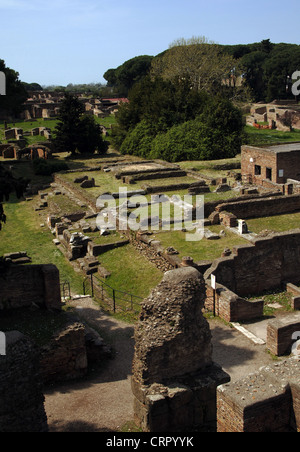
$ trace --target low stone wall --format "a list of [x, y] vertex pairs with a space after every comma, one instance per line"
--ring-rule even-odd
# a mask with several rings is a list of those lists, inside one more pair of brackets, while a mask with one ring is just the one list
[[218, 432], [294, 432], [300, 429], [299, 393], [300, 377], [300, 360], [290, 359], [285, 361], [266, 367], [255, 373], [253, 373], [245, 378], [236, 382], [223, 385], [217, 388], [217, 416]]
[[263, 193], [259, 194], [248, 195], [244, 195], [237, 197], [228, 199], [225, 201], [219, 200], [215, 201], [205, 202], [204, 209], [204, 214], [205, 218], [208, 218], [210, 214], [212, 214], [220, 204], [225, 204], [227, 205], [232, 203], [248, 201], [252, 200], [265, 199], [265, 198], [281, 196], [282, 195], [280, 192], [276, 193], [272, 192]]
[[262, 317], [263, 313], [264, 304], [263, 300], [250, 301], [243, 299], [220, 284], [217, 285], [217, 289], [215, 293], [215, 299], [214, 301], [213, 290], [210, 281], [206, 281], [206, 295], [205, 308], [210, 311], [215, 313], [218, 316], [228, 322], [234, 322], [247, 321]]
[[61, 330], [54, 334], [51, 341], [40, 349], [40, 376], [44, 384], [51, 384], [61, 382], [70, 381], [84, 377], [88, 372], [88, 368], [95, 363], [99, 364], [111, 358], [111, 349], [104, 342], [97, 332], [81, 322], [70, 320]]
[[97, 212], [97, 204], [96, 206], [97, 199], [92, 199], [86, 195], [82, 193], [82, 190], [78, 189], [74, 184], [65, 180], [60, 174], [57, 173], [53, 175], [54, 179], [55, 182], [68, 190], [73, 193], [79, 199], [84, 203], [88, 205], [94, 212]]
[[67, 381], [79, 378], [86, 375], [88, 366], [86, 349], [85, 344], [85, 329], [83, 325], [79, 323], [74, 323], [63, 329], [60, 333], [55, 336], [49, 344], [41, 349], [41, 359], [40, 363], [41, 371], [40, 373], [43, 383], [52, 383], [60, 381]]
[[122, 247], [130, 243], [130, 241], [128, 240], [121, 240], [123, 241], [112, 242], [114, 243], [100, 244], [96, 244], [92, 241], [88, 242], [87, 249], [88, 254], [91, 256], [98, 256], [110, 250], [117, 248]]
[[216, 208], [217, 212], [227, 211], [233, 214], [238, 218], [244, 219], [261, 217], [291, 213], [300, 210], [300, 195], [292, 195], [287, 197], [283, 196], [278, 196], [267, 198], [253, 199], [244, 201], [226, 202], [219, 204]]
[[60, 287], [59, 270], [53, 265], [20, 265], [16, 266], [12, 265], [8, 267], [0, 276], [0, 284], [1, 288], [0, 295], [0, 310], [7, 310], [36, 305], [50, 309], [61, 310], [61, 304]]
[[138, 174], [125, 176], [123, 177], [123, 181], [126, 183], [133, 184], [138, 181], [149, 180], [158, 179], [162, 179], [178, 177], [184, 177], [188, 174], [186, 172], [181, 170], [174, 169], [172, 170], [164, 171], [160, 170], [159, 172], [154, 172], [146, 173], [148, 172]]

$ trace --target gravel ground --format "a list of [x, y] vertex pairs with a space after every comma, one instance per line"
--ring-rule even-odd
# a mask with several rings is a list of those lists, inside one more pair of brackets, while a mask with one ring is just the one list
[[[104, 314], [90, 297], [72, 302], [80, 316], [101, 333], [103, 337], [113, 348], [115, 355], [102, 369], [96, 369], [84, 379], [80, 381], [62, 384], [47, 388], [45, 394], [45, 407], [48, 418], [49, 432], [117, 432], [128, 422], [133, 421], [133, 398], [130, 385], [131, 365], [134, 350], [133, 325], [119, 321]], [[210, 320], [210, 324], [213, 340], [213, 358], [215, 362], [222, 366], [225, 371], [230, 374], [232, 382], [238, 380], [266, 365], [272, 361], [270, 355], [266, 353], [265, 345], [256, 345], [250, 340], [234, 329], [229, 327], [219, 320]]]

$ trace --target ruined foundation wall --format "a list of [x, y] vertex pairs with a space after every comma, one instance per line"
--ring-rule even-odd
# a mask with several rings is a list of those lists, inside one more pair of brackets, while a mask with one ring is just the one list
[[229, 376], [223, 372], [221, 368], [212, 362], [211, 332], [208, 323], [202, 314], [205, 295], [205, 284], [202, 276], [195, 268], [186, 267], [166, 272], [162, 281], [142, 305], [142, 310], [135, 331], [135, 352], [133, 362], [132, 388], [134, 396], [134, 410], [136, 423], [146, 432], [179, 431], [191, 431], [198, 430], [209, 431], [216, 429], [216, 389], [217, 385], [229, 380]]
[[47, 419], [44, 407], [44, 397], [42, 393], [41, 382], [39, 375], [39, 354], [38, 350], [28, 338], [18, 332], [10, 332], [6, 334], [6, 356], [0, 356], [0, 432], [4, 433], [7, 432], [48, 432]]
[[263, 368], [239, 381], [220, 386], [217, 391], [217, 406], [218, 432], [292, 432], [300, 429], [299, 421], [300, 417], [299, 407], [300, 359], [289, 358], [288, 360], [276, 363], [271, 366]]
[[222, 258], [215, 260], [210, 268], [205, 274], [205, 279], [210, 279], [211, 274], [215, 274], [217, 282], [240, 296], [255, 295], [260, 294], [267, 290], [272, 289], [279, 288], [283, 282], [287, 282], [298, 283], [300, 279], [299, 273], [300, 257], [300, 229], [287, 232], [275, 234], [267, 238], [259, 238], [253, 241], [253, 245], [248, 245], [235, 247], [231, 256]]
[[226, 211], [232, 213], [238, 218], [243, 219], [255, 218], [291, 213], [300, 210], [300, 195], [293, 195], [289, 196], [278, 196], [266, 198], [247, 200], [248, 201], [226, 202], [219, 204], [216, 208], [217, 212]]
[[50, 264], [48, 265], [20, 265], [16, 266], [12, 265], [7, 268], [0, 276], [0, 283], [1, 287], [0, 298], [0, 310], [6, 310], [32, 306], [33, 304], [50, 309], [55, 309], [60, 310], [61, 306], [60, 285], [59, 272], [56, 266]]

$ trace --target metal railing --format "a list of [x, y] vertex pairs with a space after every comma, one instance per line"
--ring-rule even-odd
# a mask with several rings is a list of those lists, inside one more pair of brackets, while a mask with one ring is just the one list
[[64, 283], [60, 283], [61, 298], [65, 300], [66, 299], [68, 298], [69, 300], [71, 297], [71, 292], [70, 283], [67, 281], [62, 282]]
[[143, 300], [143, 298], [121, 290], [113, 288], [101, 279], [92, 274], [85, 278], [83, 285], [83, 289], [84, 295], [90, 294], [93, 297], [98, 298], [110, 306], [114, 313], [118, 311], [131, 311], [137, 313], [140, 311], [140, 304]]

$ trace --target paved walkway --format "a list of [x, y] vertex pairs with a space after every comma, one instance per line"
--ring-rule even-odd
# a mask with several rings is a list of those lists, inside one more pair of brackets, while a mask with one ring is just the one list
[[[78, 314], [92, 326], [99, 331], [106, 342], [111, 344], [115, 352], [114, 359], [110, 360], [101, 370], [96, 370], [82, 381], [58, 385], [48, 388], [45, 394], [45, 405], [50, 432], [101, 432], [118, 431], [129, 421], [133, 421], [133, 399], [130, 382], [131, 366], [134, 350], [133, 325], [122, 322], [104, 314], [91, 298], [84, 298], [71, 303], [77, 310]], [[214, 350], [213, 357], [214, 361], [222, 366], [225, 371], [230, 374], [232, 381], [235, 381], [271, 362], [270, 356], [266, 353], [264, 345], [257, 345], [235, 329], [228, 326], [219, 320], [211, 320], [210, 325], [212, 333]]]

